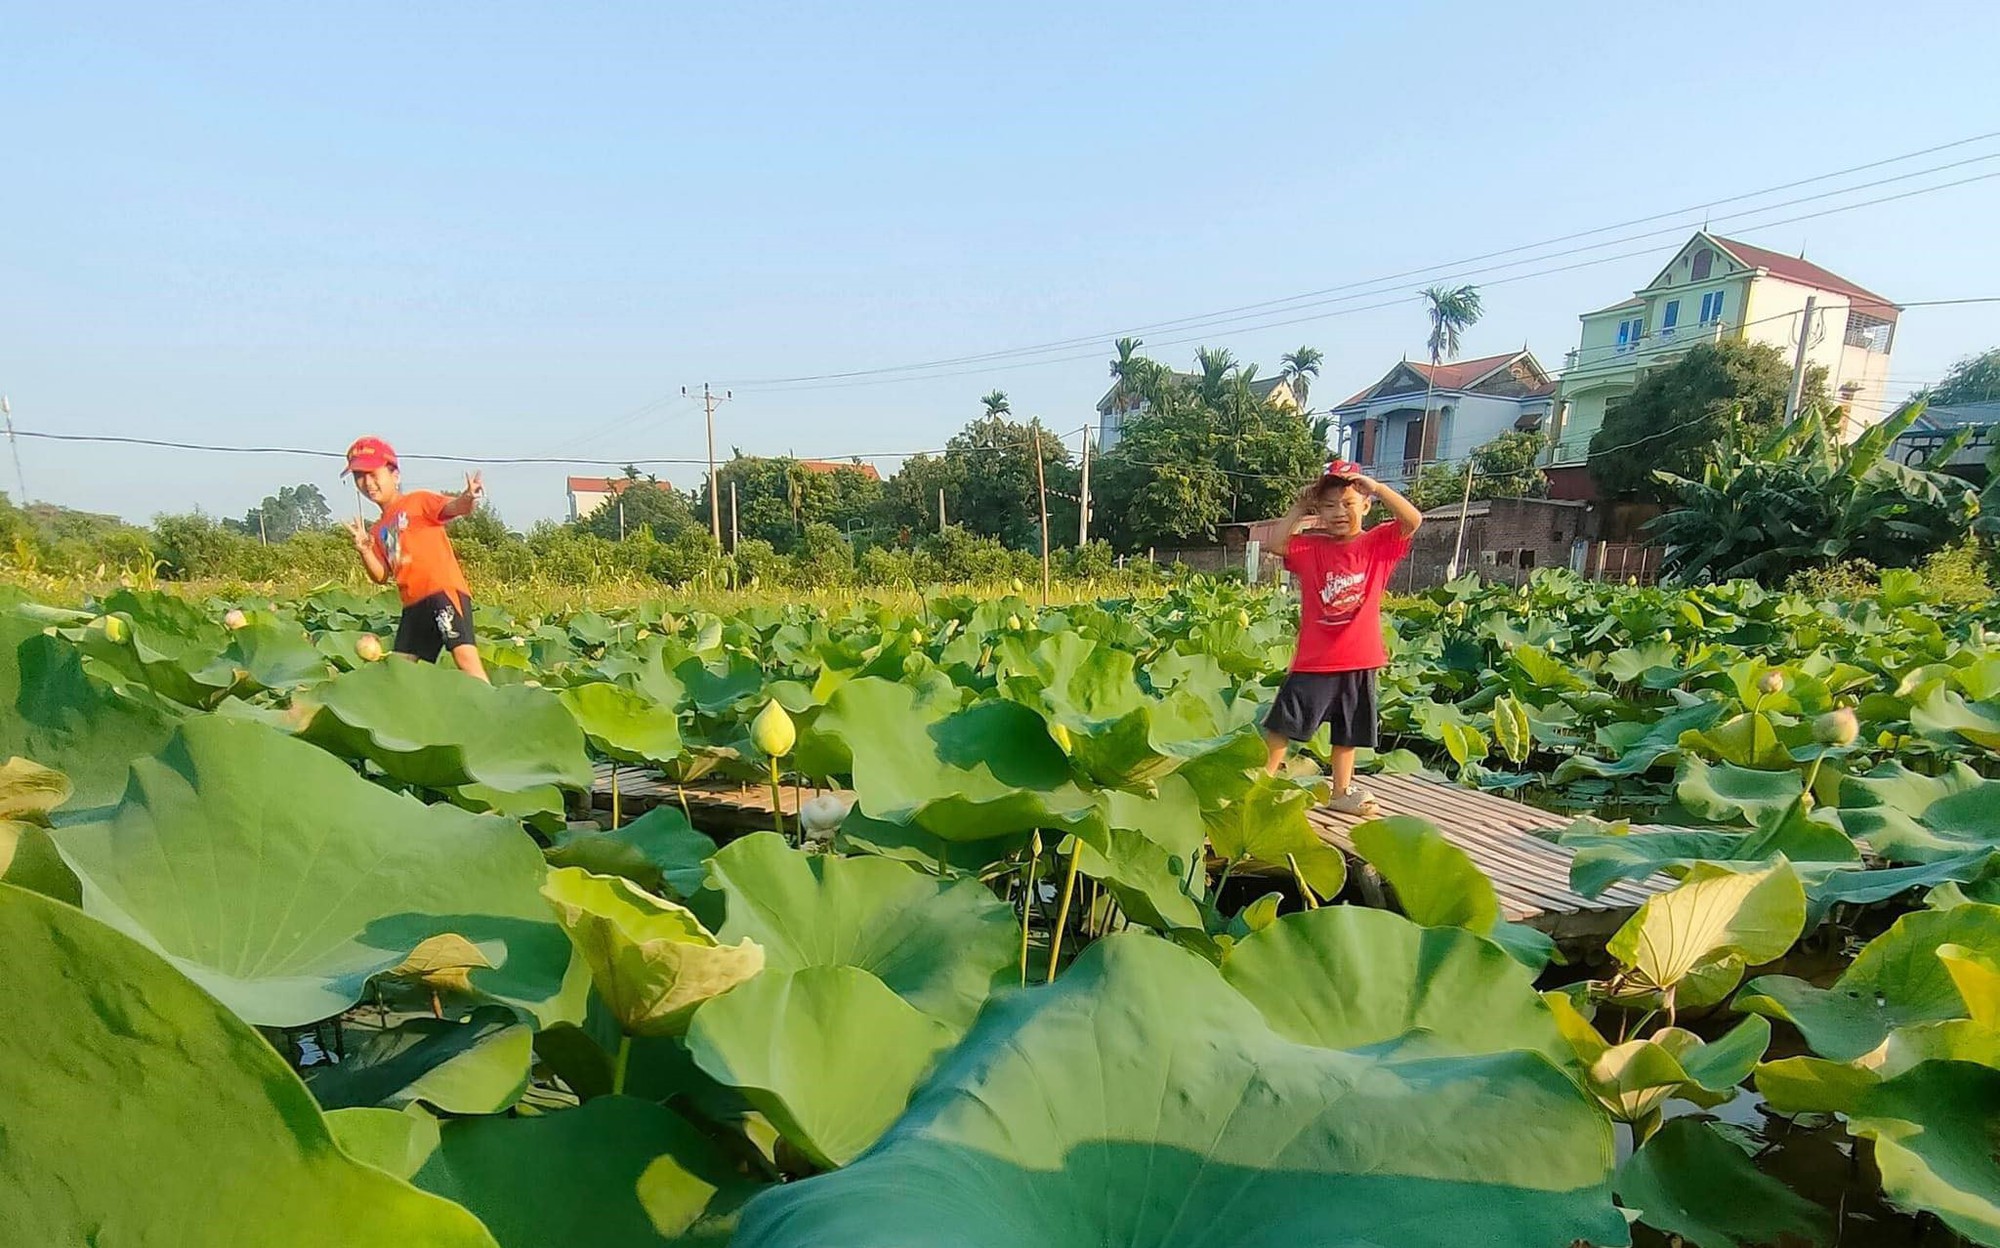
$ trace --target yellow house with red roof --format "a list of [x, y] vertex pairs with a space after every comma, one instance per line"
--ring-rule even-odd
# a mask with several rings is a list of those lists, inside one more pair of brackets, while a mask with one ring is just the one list
[[[1631, 299], [1582, 315], [1580, 347], [1569, 352], [1557, 390], [1548, 466], [1554, 496], [1585, 499], [1593, 495], [1585, 465], [1590, 442], [1609, 410], [1632, 392], [1642, 375], [1675, 361], [1695, 344], [1731, 339], [1774, 345], [1791, 359], [1804, 332], [1808, 363], [1826, 367], [1829, 392], [1848, 413], [1851, 432], [1890, 414], [1885, 392], [1899, 306], [1810, 261], [1699, 231]], [[1808, 298], [1814, 302], [1809, 324], [1804, 316]]]

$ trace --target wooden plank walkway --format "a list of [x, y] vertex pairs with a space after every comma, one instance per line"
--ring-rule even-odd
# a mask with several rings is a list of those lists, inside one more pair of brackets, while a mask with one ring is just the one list
[[[1504, 918], [1538, 927], [1561, 940], [1601, 938], [1617, 928], [1647, 896], [1672, 884], [1665, 876], [1613, 886], [1595, 898], [1584, 898], [1568, 887], [1571, 851], [1535, 836], [1536, 831], [1566, 825], [1567, 819], [1501, 796], [1410, 776], [1372, 775], [1362, 781], [1377, 797], [1383, 814], [1417, 815], [1437, 826], [1446, 839], [1463, 849], [1494, 883]], [[770, 827], [772, 806], [768, 786], [705, 781], [684, 786], [685, 801], [696, 824], [723, 839]], [[679, 804], [683, 791], [656, 773], [627, 766], [618, 769], [622, 813], [627, 819], [660, 803]], [[1317, 808], [1309, 817], [1322, 839], [1346, 852], [1357, 872], [1365, 871], [1348, 835], [1360, 818]], [[597, 809], [609, 810], [611, 765], [599, 762], [592, 802]], [[788, 819], [795, 815], [802, 795], [809, 799], [815, 790], [785, 785], [781, 804]]]

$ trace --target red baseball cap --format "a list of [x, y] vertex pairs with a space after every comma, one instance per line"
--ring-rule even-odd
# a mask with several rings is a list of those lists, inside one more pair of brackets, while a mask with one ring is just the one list
[[1336, 458], [1326, 464], [1323, 474], [1323, 478], [1354, 478], [1364, 475], [1364, 468], [1356, 462]]
[[366, 472], [385, 466], [394, 468], [398, 466], [396, 454], [392, 446], [384, 440], [373, 436], [365, 436], [356, 440], [348, 449], [346, 455], [348, 472]]

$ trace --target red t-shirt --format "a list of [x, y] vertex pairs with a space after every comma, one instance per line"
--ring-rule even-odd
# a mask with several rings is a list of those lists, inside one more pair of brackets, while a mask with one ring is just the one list
[[408, 607], [442, 591], [469, 598], [469, 589], [446, 532], [443, 510], [448, 500], [438, 493], [418, 490], [402, 494], [384, 512], [371, 528], [375, 549], [390, 570], [403, 604]]
[[1375, 526], [1344, 542], [1323, 533], [1303, 532], [1291, 538], [1284, 557], [1286, 569], [1299, 577], [1301, 597], [1300, 635], [1291, 670], [1298, 672], [1334, 672], [1380, 668], [1386, 664], [1379, 608], [1393, 568], [1409, 552], [1411, 541], [1393, 521]]

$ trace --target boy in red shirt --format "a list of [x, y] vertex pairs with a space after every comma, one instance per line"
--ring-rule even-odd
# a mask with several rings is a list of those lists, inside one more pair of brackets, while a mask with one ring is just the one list
[[434, 662], [441, 651], [448, 650], [459, 669], [483, 681], [488, 679], [475, 644], [469, 588], [444, 527], [447, 521], [471, 513], [484, 490], [479, 472], [467, 474], [465, 491], [448, 498], [432, 491], [401, 492], [399, 467], [393, 447], [379, 438], [362, 437], [347, 451], [347, 468], [359, 492], [382, 510], [379, 520], [371, 527], [356, 517], [347, 526], [370, 579], [381, 585], [395, 580], [403, 607], [393, 651], [420, 662]]
[[[1327, 465], [1322, 479], [1305, 489], [1281, 523], [1273, 548], [1299, 581], [1301, 598], [1300, 632], [1294, 660], [1264, 723], [1269, 772], [1275, 775], [1284, 763], [1288, 743], [1310, 739], [1323, 722], [1331, 728], [1332, 809], [1365, 816], [1378, 813], [1374, 796], [1353, 784], [1356, 747], [1377, 745], [1376, 675], [1386, 661], [1379, 608], [1395, 565], [1407, 554], [1423, 514], [1398, 491], [1368, 477], [1357, 463], [1337, 459]], [[1388, 507], [1396, 522], [1364, 528], [1367, 512], [1378, 498]]]

